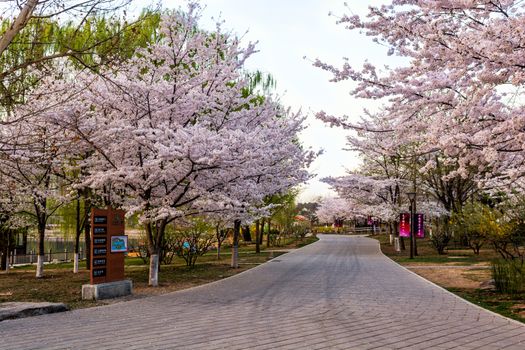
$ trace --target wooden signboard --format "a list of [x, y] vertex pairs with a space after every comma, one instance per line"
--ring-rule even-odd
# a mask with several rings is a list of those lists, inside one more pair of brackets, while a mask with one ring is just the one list
[[91, 232], [92, 236], [91, 243], [91, 269], [90, 284], [96, 284], [124, 280], [124, 257], [127, 250], [127, 235], [125, 237], [124, 210], [106, 209], [92, 209], [91, 216]]

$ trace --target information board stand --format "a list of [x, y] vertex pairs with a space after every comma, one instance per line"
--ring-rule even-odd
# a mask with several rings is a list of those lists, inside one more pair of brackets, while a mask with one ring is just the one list
[[128, 250], [127, 245], [127, 237], [125, 234], [125, 211], [108, 208], [106, 209], [92, 209], [91, 216], [91, 255], [90, 284], [82, 286], [82, 295], [83, 299], [101, 299], [112, 298], [131, 294], [132, 285], [130, 280], [124, 280], [124, 260], [125, 254]]

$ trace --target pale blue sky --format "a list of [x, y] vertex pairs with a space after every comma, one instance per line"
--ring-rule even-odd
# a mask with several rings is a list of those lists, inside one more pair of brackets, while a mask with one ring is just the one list
[[[212, 17], [224, 19], [225, 23], [224, 27], [243, 37], [246, 43], [250, 41], [258, 41], [258, 52], [247, 62], [247, 68], [271, 73], [277, 81], [277, 90], [283, 103], [308, 114], [309, 129], [302, 135], [303, 143], [316, 149], [324, 149], [325, 153], [316, 160], [311, 170], [318, 175], [303, 190], [300, 200], [307, 201], [318, 196], [332, 195], [327, 186], [318, 180], [323, 177], [343, 175], [346, 169], [354, 169], [359, 161], [355, 154], [342, 150], [345, 146], [345, 131], [330, 128], [314, 118], [315, 113], [322, 110], [335, 115], [347, 114], [354, 118], [359, 118], [363, 108], [373, 109], [378, 108], [369, 102], [355, 99], [349, 95], [352, 83], [329, 83], [330, 74], [312, 66], [311, 61], [317, 58], [332, 64], [340, 64], [343, 57], [348, 57], [351, 64], [359, 66], [367, 59], [376, 63], [387, 62], [386, 49], [372, 42], [371, 38], [347, 30], [341, 25], [336, 24], [336, 16], [349, 11], [344, 5], [344, 0], [200, 0], [205, 7], [204, 13], [201, 23], [204, 27], [212, 28], [215, 22]], [[348, 0], [347, 4], [354, 14], [365, 14], [368, 4], [376, 5], [385, 1]], [[161, 2], [165, 8], [177, 8], [186, 4], [184, 0], [165, 0]], [[138, 9], [151, 2], [136, 0], [133, 6]], [[335, 16], [328, 16], [331, 11]]]

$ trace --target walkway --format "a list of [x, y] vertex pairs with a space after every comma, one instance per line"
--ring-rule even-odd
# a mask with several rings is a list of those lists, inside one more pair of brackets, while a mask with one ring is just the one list
[[474, 306], [429, 283], [392, 262], [379, 252], [377, 242], [369, 238], [334, 236], [322, 236], [319, 242], [277, 258], [268, 263], [231, 278], [185, 291], [106, 306], [24, 319], [0, 322], [0, 349], [167, 349], [457, 349], [525, 349], [525, 327]]

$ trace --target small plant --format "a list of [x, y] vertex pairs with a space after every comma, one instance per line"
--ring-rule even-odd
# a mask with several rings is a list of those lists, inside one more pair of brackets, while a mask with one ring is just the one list
[[449, 233], [447, 232], [442, 231], [438, 231], [438, 232], [433, 233], [431, 237], [430, 236], [430, 241], [432, 245], [436, 250], [439, 255], [443, 255], [445, 254], [445, 250], [447, 247], [450, 241], [451, 237]]
[[281, 233], [279, 230], [275, 229], [271, 229], [270, 233], [269, 231], [269, 236], [270, 242], [272, 246], [280, 246], [281, 244]]
[[476, 202], [474, 203], [469, 203], [464, 206], [461, 212], [453, 213], [451, 219], [452, 229], [459, 234], [462, 241], [477, 255], [479, 255], [480, 250], [487, 242], [490, 236], [494, 231], [494, 226], [497, 226], [497, 220], [499, 215], [498, 211], [488, 206], [481, 203]]
[[197, 258], [205, 254], [216, 241], [216, 238], [213, 226], [207, 224], [203, 221], [198, 219], [194, 219], [185, 227], [176, 229], [172, 237], [172, 244], [171, 248], [177, 255], [185, 260], [187, 266], [194, 268]]
[[525, 291], [525, 265], [519, 260], [509, 260], [500, 259], [492, 261], [492, 273], [495, 285], [497, 291], [504, 293], [515, 294]]

